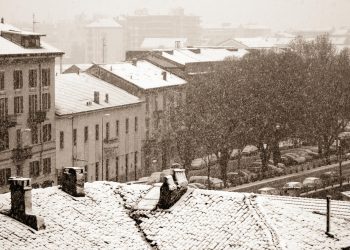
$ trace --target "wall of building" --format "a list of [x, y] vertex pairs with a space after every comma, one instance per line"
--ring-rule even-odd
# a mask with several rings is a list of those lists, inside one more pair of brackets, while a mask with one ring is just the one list
[[[58, 169], [65, 167], [74, 166], [84, 167], [86, 171], [86, 181], [91, 182], [97, 180], [102, 180], [102, 173], [104, 180], [118, 181], [123, 182], [137, 179], [143, 176], [141, 165], [141, 140], [143, 128], [143, 117], [140, 104], [135, 105], [95, 111], [82, 114], [74, 114], [70, 116], [57, 117], [56, 124], [56, 137], [57, 159], [56, 164]], [[109, 123], [109, 140], [102, 142], [102, 123], [103, 125], [103, 138], [106, 138], [106, 124]], [[73, 129], [77, 129], [77, 141], [76, 146], [73, 145]], [[64, 143], [62, 149], [60, 143], [60, 132], [64, 132]], [[85, 142], [84, 128], [88, 126], [88, 138]], [[96, 141], [95, 125], [99, 125], [98, 131], [99, 135]], [[119, 121], [119, 135], [117, 135], [116, 122]], [[126, 133], [126, 118], [129, 122], [128, 133]], [[137, 117], [137, 129], [135, 132], [135, 117]], [[128, 158], [128, 167], [126, 167], [126, 158]], [[107, 160], [108, 162], [108, 177], [107, 174]], [[102, 156], [102, 147], [105, 149]], [[136, 167], [135, 164], [135, 151], [136, 153]], [[104, 163], [102, 168], [102, 157]], [[108, 113], [110, 116], [103, 116]]]
[[[54, 66], [54, 57], [36, 58], [31, 57], [26, 59], [0, 59], [0, 72], [4, 72], [5, 76], [5, 89], [0, 91], [0, 99], [4, 98], [8, 98], [8, 115], [14, 115], [14, 97], [23, 96], [23, 113], [17, 114], [14, 118], [16, 125], [8, 129], [9, 135], [9, 148], [0, 152], [0, 182], [7, 184], [8, 175], [15, 176], [32, 177], [33, 186], [41, 185], [45, 182], [50, 183], [55, 180], [55, 138], [54, 134], [55, 128], [54, 116], [55, 112], [54, 103], [54, 81], [55, 83]], [[46, 111], [46, 119], [41, 123], [37, 123], [38, 133], [38, 143], [32, 144], [32, 137], [33, 129], [28, 121], [29, 115], [29, 95], [38, 95], [38, 110], [40, 109], [41, 97], [45, 93], [50, 93], [50, 109]], [[31, 157], [22, 161], [14, 161], [12, 158], [12, 150], [19, 146], [23, 147], [27, 146], [30, 147]], [[14, 90], [14, 70], [21, 70], [23, 77], [23, 88]], [[50, 86], [41, 86], [41, 69], [50, 69]], [[37, 69], [37, 87], [29, 88], [29, 70]], [[51, 123], [51, 140], [43, 143], [43, 126]], [[34, 161], [39, 161], [39, 176], [30, 175], [30, 163]], [[50, 169], [44, 174], [43, 161], [44, 158], [51, 158], [51, 164]], [[0, 185], [0, 193], [9, 191], [7, 185]], [[17, 142], [17, 130], [22, 131], [20, 132], [22, 139]], [[11, 171], [4, 175], [4, 169], [9, 169]]]

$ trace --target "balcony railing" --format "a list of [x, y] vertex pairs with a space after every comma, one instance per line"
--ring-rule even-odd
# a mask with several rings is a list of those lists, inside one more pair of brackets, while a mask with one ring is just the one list
[[34, 125], [44, 122], [46, 119], [46, 112], [44, 111], [37, 111], [33, 113], [29, 113], [28, 122], [29, 125]]
[[12, 157], [11, 157], [14, 162], [21, 162], [32, 157], [32, 153], [31, 149], [33, 148], [27, 146], [25, 147], [18, 146], [18, 147], [13, 149], [12, 152]]
[[15, 115], [6, 115], [8, 116], [0, 117], [0, 128], [6, 130], [11, 127], [13, 127], [17, 125], [17, 116]]
[[104, 141], [105, 144], [109, 144], [118, 143], [119, 142], [119, 138], [117, 137], [113, 138], [105, 138]]

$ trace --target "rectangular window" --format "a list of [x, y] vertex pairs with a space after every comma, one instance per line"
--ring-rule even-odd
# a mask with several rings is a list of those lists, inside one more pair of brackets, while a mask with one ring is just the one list
[[23, 78], [22, 71], [20, 70], [16, 70], [13, 72], [14, 88], [15, 89], [19, 89], [23, 88]]
[[17, 129], [16, 132], [16, 138], [17, 146], [20, 146], [21, 144], [21, 129]]
[[84, 142], [87, 142], [88, 140], [88, 126], [85, 126], [84, 129]]
[[115, 159], [115, 163], [116, 177], [116, 181], [120, 180], [119, 179], [119, 157], [116, 157]]
[[0, 133], [0, 151], [7, 150], [5, 149], [9, 149], [9, 134], [7, 129], [6, 131], [5, 131], [2, 133]]
[[37, 126], [33, 126], [32, 128], [31, 126], [31, 134], [32, 144], [37, 144], [38, 142], [38, 130]]
[[76, 146], [77, 144], [77, 129], [73, 129], [73, 146]]
[[43, 142], [51, 141], [51, 124], [45, 124], [43, 127]]
[[0, 98], [0, 117], [6, 117], [8, 114], [8, 99], [6, 98]]
[[128, 164], [128, 154], [126, 154], [125, 157], [125, 177], [127, 182], [128, 180], [128, 171], [129, 173], [128, 169], [129, 165]]
[[5, 72], [4, 71], [0, 71], [0, 90], [4, 90], [5, 86]]
[[119, 135], [119, 120], [116, 120], [116, 137], [120, 136]]
[[42, 86], [50, 86], [50, 70], [49, 68], [47, 69], [42, 69]]
[[9, 184], [8, 181], [11, 176], [11, 168], [4, 168], [6, 169], [1, 169], [0, 172], [0, 186], [8, 185]]
[[108, 182], [109, 178], [109, 159], [106, 159], [106, 164], [105, 162], [106, 166], [106, 179]]
[[110, 129], [109, 122], [107, 122], [105, 126], [106, 126], [105, 129], [106, 127], [106, 132], [105, 139], [108, 141], [110, 137]]
[[135, 124], [135, 132], [139, 131], [138, 130], [138, 117], [135, 117], [135, 122], [134, 120]]
[[42, 96], [42, 106], [43, 110], [49, 110], [51, 107], [51, 102], [50, 93], [43, 93]]
[[125, 133], [128, 134], [129, 128], [129, 120], [130, 119], [126, 118], [125, 125]]
[[99, 179], [99, 162], [96, 162], [95, 165], [95, 180], [98, 181]]
[[40, 175], [39, 162], [40, 161], [32, 161], [34, 162], [30, 162], [30, 177], [38, 177]]
[[21, 165], [16, 165], [16, 176], [23, 176], [23, 169]]
[[96, 124], [95, 127], [95, 140], [99, 140], [99, 124]]
[[37, 103], [38, 105], [37, 95], [29, 95], [29, 112], [30, 114], [34, 114], [37, 110]]
[[50, 174], [51, 172], [51, 158], [44, 158], [43, 161], [43, 174]]
[[23, 96], [18, 96], [14, 97], [14, 113], [16, 114], [23, 113]]
[[30, 88], [37, 87], [37, 70], [33, 69], [31, 70], [29, 70], [29, 86]]
[[138, 162], [138, 154], [137, 150], [134, 154], [134, 161], [135, 169], [136, 171], [136, 167]]
[[63, 149], [64, 147], [64, 132], [62, 131], [60, 131], [60, 149]]

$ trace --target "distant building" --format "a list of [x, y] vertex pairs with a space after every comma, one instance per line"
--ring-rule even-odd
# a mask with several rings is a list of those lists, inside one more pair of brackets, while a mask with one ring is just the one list
[[123, 25], [125, 42], [125, 50], [139, 50], [145, 38], [174, 38], [178, 37], [187, 38], [188, 44], [191, 45], [197, 45], [200, 40], [201, 29], [200, 24], [200, 17], [197, 16], [185, 15], [183, 9], [178, 9], [167, 15], [154, 15], [148, 14], [146, 10], [139, 11], [134, 15], [124, 17], [119, 21]]
[[111, 63], [125, 59], [124, 58], [125, 53], [123, 43], [123, 33], [122, 26], [113, 19], [100, 19], [94, 22], [93, 22], [86, 26], [87, 33], [86, 42], [87, 43], [86, 50], [86, 62], [91, 63], [91, 62], [98, 63]]
[[144, 129], [141, 135], [142, 141], [142, 163], [144, 170], [144, 174], [147, 175], [155, 171], [168, 168], [175, 160], [175, 150], [170, 142], [163, 141], [165, 146], [159, 149], [159, 142], [162, 138], [161, 136], [168, 124], [164, 118], [165, 112], [178, 102], [183, 101], [184, 95], [182, 94], [184, 85], [186, 81], [171, 73], [144, 60], [134, 60], [131, 62], [126, 62], [114, 64], [99, 65], [95, 65], [87, 70], [87, 72], [128, 92], [139, 97], [143, 101], [142, 106], [142, 117], [139, 121], [139, 126]]
[[186, 47], [187, 45], [187, 38], [145, 38], [142, 43], [141, 45], [141, 49], [172, 49]]
[[0, 121], [0, 193], [8, 192], [8, 180], [10, 176], [16, 176], [31, 177], [34, 186], [47, 186], [55, 182], [55, 138], [54, 134], [55, 128], [55, 108], [54, 103], [55, 89], [55, 57], [63, 56], [62, 52], [41, 41], [43, 34], [23, 31], [4, 23], [2, 18], [0, 25]]
[[110, 180], [122, 182], [134, 180], [142, 176], [141, 165], [141, 139], [143, 128], [142, 120], [144, 120], [141, 110], [141, 100], [137, 97], [111, 84], [85, 73], [69, 73], [56, 76], [56, 142], [57, 156], [56, 165], [59, 173], [65, 167], [82, 167], [85, 169], [86, 181], [90, 182], [98, 180]]

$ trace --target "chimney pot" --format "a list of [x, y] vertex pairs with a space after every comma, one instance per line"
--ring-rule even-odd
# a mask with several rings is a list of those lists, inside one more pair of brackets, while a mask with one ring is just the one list
[[163, 80], [166, 81], [167, 81], [167, 72], [165, 71], [162, 72]]
[[108, 103], [109, 103], [109, 94], [107, 92], [105, 95], [105, 102]]
[[85, 182], [84, 173], [84, 169], [79, 167], [71, 167], [67, 168], [64, 168], [64, 170], [62, 176], [62, 190], [67, 193], [71, 195], [76, 197], [80, 197], [85, 196], [84, 187], [84, 180]]
[[4, 19], [5, 18], [1, 17], [1, 23], [4, 24]]
[[98, 104], [100, 103], [99, 100], [99, 95], [100, 95], [99, 91], [94, 91], [94, 102]]

